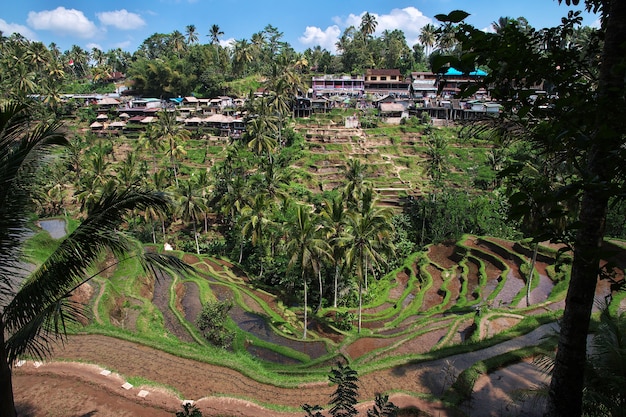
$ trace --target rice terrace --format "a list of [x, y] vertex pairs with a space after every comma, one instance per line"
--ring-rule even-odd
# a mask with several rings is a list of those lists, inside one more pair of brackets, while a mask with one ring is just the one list
[[[554, 27], [535, 29], [525, 17], [502, 17], [479, 27], [481, 17], [459, 9], [437, 14], [431, 1], [399, 8], [362, 1], [377, 11], [354, 13], [352, 2], [318, 2], [304, 13], [302, 4], [250, 2], [158, 2], [116, 10], [116, 0], [34, 11], [18, 2], [4, 9], [0, 23], [0, 417], [623, 417], [626, 379], [626, 170], [626, 64], [626, 2], [615, 0], [555, 0], [560, 16]], [[267, 16], [290, 24], [333, 9], [333, 27], [307, 26], [298, 52], [272, 23], [235, 41], [242, 28]], [[221, 16], [235, 25], [197, 28], [192, 19]], [[495, 14], [506, 3], [476, 1], [466, 6]], [[529, 14], [553, 15], [539, 0], [524, 1]], [[181, 16], [192, 21], [181, 31], [145, 33], [180, 23]]]

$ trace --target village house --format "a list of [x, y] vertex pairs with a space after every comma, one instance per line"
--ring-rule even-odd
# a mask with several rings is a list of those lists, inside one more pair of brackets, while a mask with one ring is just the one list
[[362, 96], [365, 91], [365, 78], [361, 75], [335, 75], [327, 74], [325, 75], [312, 77], [312, 86], [311, 90], [313, 98], [337, 96]]
[[376, 96], [385, 96], [389, 95], [400, 98], [409, 98], [409, 90], [410, 80], [405, 78], [400, 72], [399, 69], [367, 69], [364, 78], [364, 82], [365, 94], [368, 94]]

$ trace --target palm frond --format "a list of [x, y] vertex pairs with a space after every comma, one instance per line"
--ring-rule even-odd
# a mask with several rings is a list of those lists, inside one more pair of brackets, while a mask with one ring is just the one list
[[181, 261], [169, 256], [145, 253], [142, 248], [118, 229], [126, 214], [136, 209], [155, 208], [164, 212], [168, 207], [168, 201], [164, 194], [144, 191], [134, 188], [121, 191], [114, 190], [104, 195], [91, 208], [86, 218], [75, 231], [66, 237], [44, 263], [31, 274], [11, 301], [4, 310], [4, 324], [11, 341], [10, 351], [15, 355], [21, 352], [31, 352], [35, 354], [45, 354], [51, 340], [63, 334], [66, 317], [75, 317], [77, 309], [67, 309], [70, 304], [63, 302], [75, 288], [93, 277], [87, 274], [87, 270], [106, 250], [110, 250], [118, 259], [136, 257], [149, 272], [164, 267], [178, 271], [190, 270]]

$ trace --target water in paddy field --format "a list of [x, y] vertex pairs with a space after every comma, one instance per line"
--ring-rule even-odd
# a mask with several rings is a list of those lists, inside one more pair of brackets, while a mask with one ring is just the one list
[[66, 221], [63, 219], [49, 219], [47, 220], [40, 220], [38, 223], [39, 227], [48, 232], [52, 238], [57, 239], [63, 238], [66, 234]]

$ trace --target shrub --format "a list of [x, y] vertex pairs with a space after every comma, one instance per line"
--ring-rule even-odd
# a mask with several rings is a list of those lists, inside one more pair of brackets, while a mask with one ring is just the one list
[[233, 304], [232, 300], [210, 302], [203, 305], [203, 308], [196, 321], [196, 325], [206, 340], [218, 347], [225, 348], [230, 348], [235, 336], [235, 332], [226, 328], [225, 324], [229, 312], [232, 308]]
[[183, 410], [178, 412], [176, 412], [175, 416], [178, 417], [203, 417], [203, 416], [200, 410], [194, 405], [187, 402], [183, 404]]

